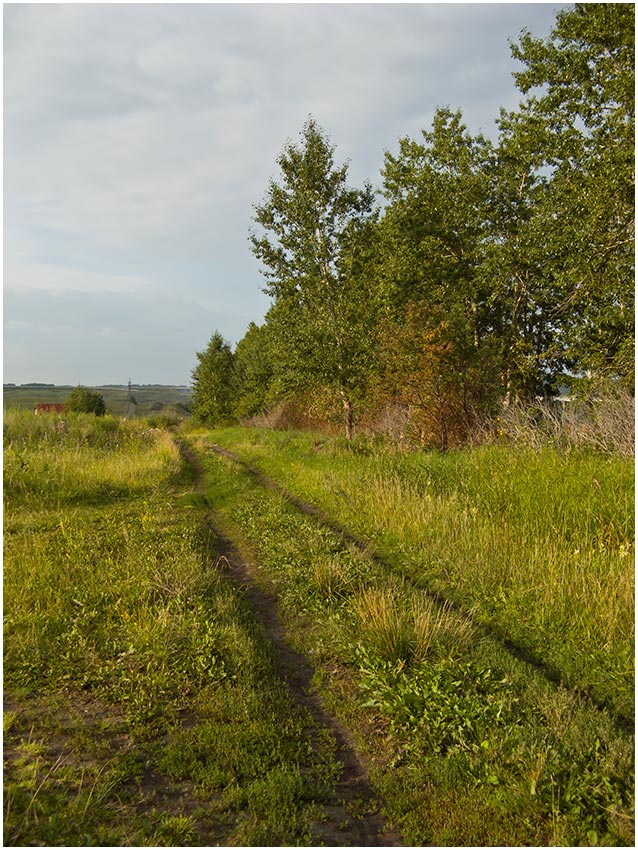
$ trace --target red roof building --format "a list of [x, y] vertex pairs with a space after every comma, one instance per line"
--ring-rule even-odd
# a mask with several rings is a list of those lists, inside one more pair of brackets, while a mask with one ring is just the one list
[[57, 403], [40, 403], [35, 405], [34, 412], [37, 415], [41, 414], [56, 413], [63, 413], [65, 410], [65, 405]]

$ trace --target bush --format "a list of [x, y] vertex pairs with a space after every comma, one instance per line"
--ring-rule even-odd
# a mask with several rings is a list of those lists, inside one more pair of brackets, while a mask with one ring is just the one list
[[515, 404], [502, 411], [499, 417], [489, 421], [476, 432], [474, 442], [503, 442], [507, 444], [537, 448], [550, 445], [560, 448], [583, 448], [588, 447], [610, 454], [634, 455], [635, 437], [635, 400], [628, 392], [619, 391], [602, 393], [589, 400], [574, 399], [564, 402], [541, 400], [531, 404]]
[[73, 412], [93, 413], [97, 416], [103, 416], [106, 412], [106, 407], [103, 396], [99, 393], [93, 392], [82, 386], [78, 385], [71, 393], [66, 403], [67, 409]]

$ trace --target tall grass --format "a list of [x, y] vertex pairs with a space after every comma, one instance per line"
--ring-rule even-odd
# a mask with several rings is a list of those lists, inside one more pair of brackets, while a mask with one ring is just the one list
[[[312, 844], [313, 807], [329, 792], [338, 773], [331, 742], [307, 742], [314, 725], [275, 674], [273, 656], [242, 597], [218, 570], [211, 533], [189, 497], [191, 484], [170, 436], [145, 424], [83, 415], [37, 418], [30, 411], [5, 414], [4, 657], [4, 692], [11, 708], [5, 730], [5, 845], [131, 846], [159, 845]], [[252, 805], [268, 792], [270, 801], [285, 796], [286, 816]]]
[[455, 452], [395, 452], [367, 443], [350, 447], [337, 440], [290, 432], [282, 433], [247, 430], [216, 432], [214, 438], [265, 470], [296, 494], [318, 504], [345, 526], [373, 544], [398, 573], [424, 584], [469, 609], [475, 607], [476, 615], [553, 669], [571, 685], [592, 689], [598, 697], [629, 717], [633, 713], [634, 561], [634, 508], [633, 463], [629, 457], [582, 449], [532, 448], [491, 445]]

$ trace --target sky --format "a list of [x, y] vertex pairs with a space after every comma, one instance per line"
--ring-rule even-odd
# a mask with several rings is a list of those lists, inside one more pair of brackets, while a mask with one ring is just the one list
[[439, 105], [462, 110], [468, 129], [496, 139], [499, 108], [515, 109], [522, 97], [511, 75], [519, 66], [511, 57], [509, 43], [525, 28], [538, 37], [548, 37], [562, 4], [453, 3], [189, 4], [3, 4], [4, 151], [3, 334], [3, 382], [38, 382], [92, 386], [111, 383], [189, 384], [196, 359], [216, 330], [235, 346], [252, 322], [260, 324], [271, 302], [262, 291], [265, 282], [248, 240], [256, 205], [263, 201], [270, 179], [279, 179], [277, 158], [288, 141], [297, 142], [304, 123], [311, 114], [335, 145], [335, 164], [349, 161], [349, 184], [380, 186], [385, 151], [397, 152], [399, 137], [421, 138]]

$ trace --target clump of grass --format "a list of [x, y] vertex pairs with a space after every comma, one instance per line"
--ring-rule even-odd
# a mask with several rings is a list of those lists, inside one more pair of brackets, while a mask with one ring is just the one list
[[317, 558], [312, 565], [313, 570], [312, 581], [321, 599], [328, 604], [332, 604], [345, 598], [354, 590], [354, 582], [349, 565], [338, 559]]
[[392, 660], [408, 661], [412, 658], [415, 647], [415, 636], [414, 621], [399, 604], [395, 593], [388, 589], [380, 589], [374, 587], [365, 589], [354, 599], [352, 604], [356, 619], [361, 641], [384, 660]]
[[472, 638], [475, 629], [469, 616], [454, 613], [449, 603], [441, 605], [421, 593], [406, 593], [403, 588], [387, 588], [370, 587], [364, 589], [353, 599], [352, 606], [356, 619], [360, 643], [365, 646], [367, 651], [385, 661], [422, 663], [429, 657], [457, 657]]

